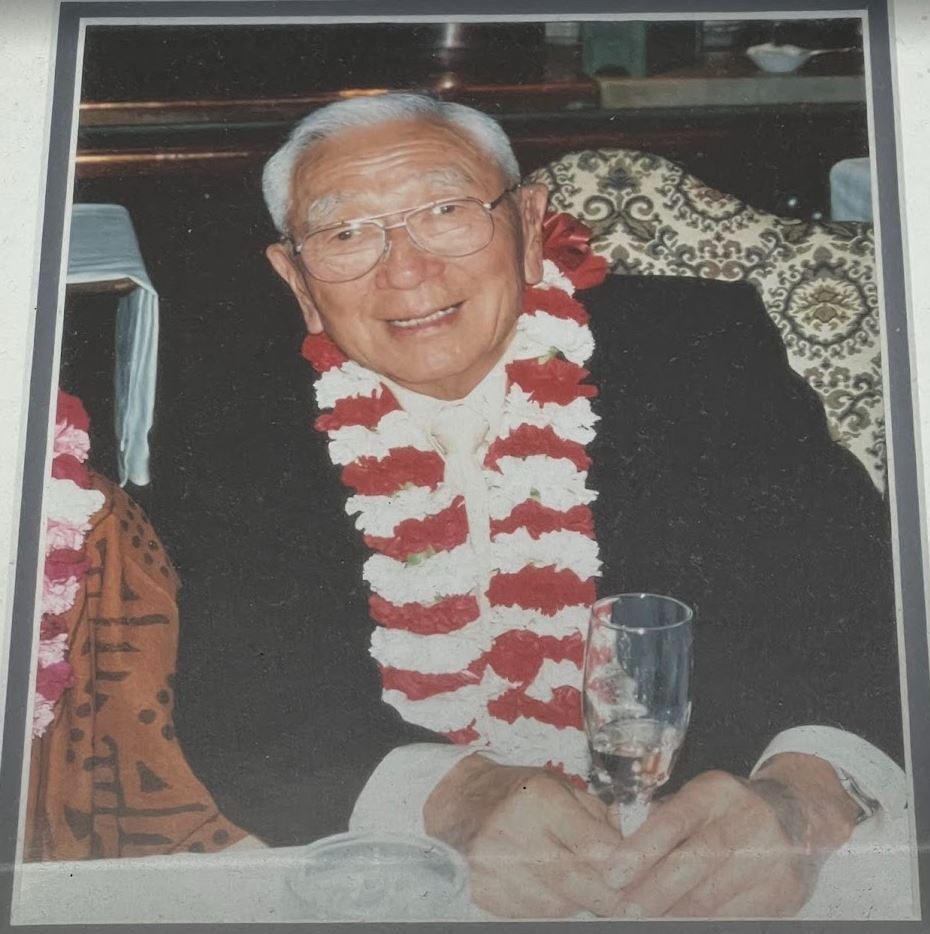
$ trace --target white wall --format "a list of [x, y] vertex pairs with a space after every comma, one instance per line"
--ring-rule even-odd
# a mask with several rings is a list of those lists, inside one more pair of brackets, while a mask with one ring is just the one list
[[919, 420], [918, 445], [923, 447], [923, 504], [930, 502], [930, 354], [930, 174], [927, 170], [930, 145], [930, 4], [925, 0], [894, 0], [894, 55], [897, 77], [899, 182], [901, 186], [901, 207], [904, 224], [905, 262], [908, 269], [907, 283], [908, 305], [912, 339], [912, 376], [916, 381], [916, 407]]
[[[58, 6], [53, 0], [0, 0], [0, 139], [0, 358], [0, 684], [4, 698], [16, 541], [18, 530], [22, 451], [24, 442], [24, 399], [29, 377], [38, 270], [48, 116], [49, 111], [50, 51]], [[5, 710], [0, 700], [0, 731]]]

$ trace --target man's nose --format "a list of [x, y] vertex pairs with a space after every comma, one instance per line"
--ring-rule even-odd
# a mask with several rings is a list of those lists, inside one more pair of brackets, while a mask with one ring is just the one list
[[406, 229], [400, 227], [387, 231], [388, 241], [387, 254], [376, 269], [376, 286], [383, 288], [408, 289], [417, 287], [424, 281], [440, 274], [445, 267], [442, 259], [421, 249], [413, 242]]

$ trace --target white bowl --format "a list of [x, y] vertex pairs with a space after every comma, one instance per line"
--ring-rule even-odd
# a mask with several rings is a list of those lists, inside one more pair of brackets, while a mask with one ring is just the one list
[[769, 73], [786, 74], [794, 72], [810, 58], [813, 53], [809, 50], [792, 45], [776, 45], [769, 43], [751, 47], [746, 50], [746, 54], [758, 68]]

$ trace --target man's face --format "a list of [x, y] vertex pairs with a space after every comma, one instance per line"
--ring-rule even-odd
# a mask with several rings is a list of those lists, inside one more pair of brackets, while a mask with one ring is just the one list
[[[413, 390], [448, 400], [465, 396], [498, 361], [512, 338], [521, 309], [523, 285], [541, 280], [541, 224], [547, 196], [543, 186], [530, 186], [508, 196], [493, 210], [494, 236], [487, 246], [470, 256], [451, 258], [426, 253], [413, 244], [403, 227], [388, 231], [389, 251], [372, 271], [350, 282], [328, 283], [310, 277], [287, 245], [278, 243], [267, 249], [269, 261], [295, 292], [310, 333], [325, 331], [351, 359]], [[489, 203], [507, 187], [496, 164], [463, 132], [450, 126], [421, 121], [404, 121], [351, 130], [317, 144], [297, 167], [293, 181], [294, 196], [287, 227], [298, 243], [308, 231], [322, 225], [409, 209], [434, 201], [469, 196]], [[385, 217], [383, 223], [395, 223], [399, 217]]]

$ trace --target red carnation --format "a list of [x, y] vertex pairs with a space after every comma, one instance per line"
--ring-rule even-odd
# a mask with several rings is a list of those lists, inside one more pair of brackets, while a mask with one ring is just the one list
[[382, 460], [370, 456], [362, 457], [342, 470], [342, 482], [364, 495], [392, 495], [408, 484], [436, 489], [443, 480], [445, 465], [440, 455], [435, 452], [425, 452], [412, 447], [393, 448]]
[[577, 289], [586, 289], [597, 285], [604, 281], [607, 274], [607, 261], [593, 252], [590, 246], [591, 232], [589, 228], [570, 214], [549, 212], [543, 220], [543, 257], [552, 260]]
[[526, 529], [532, 538], [537, 539], [545, 533], [556, 531], [573, 531], [594, 538], [593, 517], [590, 509], [584, 505], [577, 505], [566, 511], [560, 511], [546, 506], [534, 499], [529, 499], [516, 507], [507, 518], [493, 519], [490, 526], [492, 535], [511, 533], [521, 528]]
[[586, 325], [590, 319], [584, 306], [561, 289], [549, 288], [529, 288], [524, 291], [523, 306], [525, 313], [531, 314], [537, 311], [544, 311], [555, 317], [574, 320], [580, 324]]
[[309, 334], [304, 338], [301, 349], [301, 355], [308, 360], [316, 371], [321, 374], [334, 367], [342, 365], [348, 359], [336, 345], [326, 334]]
[[56, 413], [56, 424], [65, 422], [84, 432], [89, 431], [89, 417], [80, 399], [59, 389], [57, 398]]
[[47, 555], [45, 563], [45, 576], [50, 581], [65, 581], [72, 578], [79, 579], [86, 574], [90, 566], [90, 560], [82, 550], [67, 549], [63, 548], [53, 550]]
[[499, 459], [504, 456], [525, 457], [536, 455], [546, 455], [556, 458], [567, 458], [580, 470], [588, 470], [591, 462], [582, 444], [561, 438], [555, 432], [550, 425], [542, 428], [531, 425], [521, 425], [504, 438], [494, 441], [485, 458], [485, 465], [490, 468], [496, 467]]
[[511, 630], [496, 638], [488, 656], [488, 661], [495, 672], [510, 681], [527, 685], [535, 679], [544, 659], [548, 658], [554, 661], [572, 660], [580, 667], [583, 661], [584, 641], [578, 632], [561, 638], [549, 635], [540, 636], [530, 630]]
[[90, 475], [87, 467], [72, 455], [63, 453], [55, 457], [52, 462], [51, 474], [54, 479], [67, 479], [71, 480], [84, 490], [91, 487]]
[[335, 431], [342, 427], [357, 426], [368, 428], [376, 427], [384, 415], [399, 408], [399, 404], [391, 392], [374, 392], [369, 396], [356, 396], [339, 399], [332, 410], [319, 416], [315, 423], [316, 429], [322, 431]]
[[467, 726], [459, 730], [445, 732], [445, 736], [449, 739], [452, 744], [461, 745], [466, 745], [474, 743], [480, 739], [480, 735], [474, 726], [474, 720]]
[[434, 634], [451, 632], [462, 628], [479, 617], [480, 613], [478, 601], [473, 595], [457, 596], [450, 596], [427, 606], [413, 602], [400, 605], [393, 604], [376, 594], [369, 596], [369, 608], [372, 618], [385, 628], [402, 629], [419, 634]]
[[512, 724], [518, 717], [530, 718], [560, 728], [572, 727], [580, 729], [583, 725], [581, 695], [578, 689], [568, 686], [561, 686], [553, 689], [552, 700], [545, 702], [528, 696], [519, 688], [511, 689], [488, 703], [488, 712], [495, 717]]
[[412, 555], [418, 554], [431, 549], [435, 552], [449, 550], [465, 542], [468, 534], [468, 524], [463, 497], [457, 497], [450, 506], [440, 512], [422, 519], [408, 519], [401, 522], [395, 527], [393, 537], [380, 537], [365, 535], [365, 541], [368, 546], [402, 562]]
[[571, 570], [557, 570], [554, 566], [540, 567], [527, 566], [517, 573], [498, 574], [493, 577], [488, 592], [488, 599], [492, 605], [505, 606], [519, 606], [526, 609], [534, 609], [551, 616], [564, 607], [593, 604], [595, 597], [594, 579], [583, 581]]
[[40, 624], [40, 637], [44, 642], [52, 639], [56, 636], [66, 633], [68, 631], [68, 627], [64, 617], [58, 615], [48, 614], [43, 614]]
[[541, 405], [551, 401], [565, 406], [580, 396], [591, 397], [597, 395], [597, 388], [580, 382], [589, 375], [589, 371], [582, 367], [567, 360], [555, 356], [542, 363], [534, 359], [515, 361], [507, 365], [507, 373], [511, 382], [515, 383], [530, 395], [531, 400]]
[[487, 663], [482, 659], [478, 659], [463, 671], [453, 673], [429, 674], [386, 667], [381, 667], [382, 683], [385, 690], [398, 690], [411, 700], [418, 701], [440, 694], [454, 691], [464, 686], [480, 683]]
[[74, 680], [73, 669], [68, 662], [62, 661], [38, 669], [37, 674], [36, 688], [37, 692], [50, 701], [55, 701], [60, 697], [64, 690], [73, 686]]

